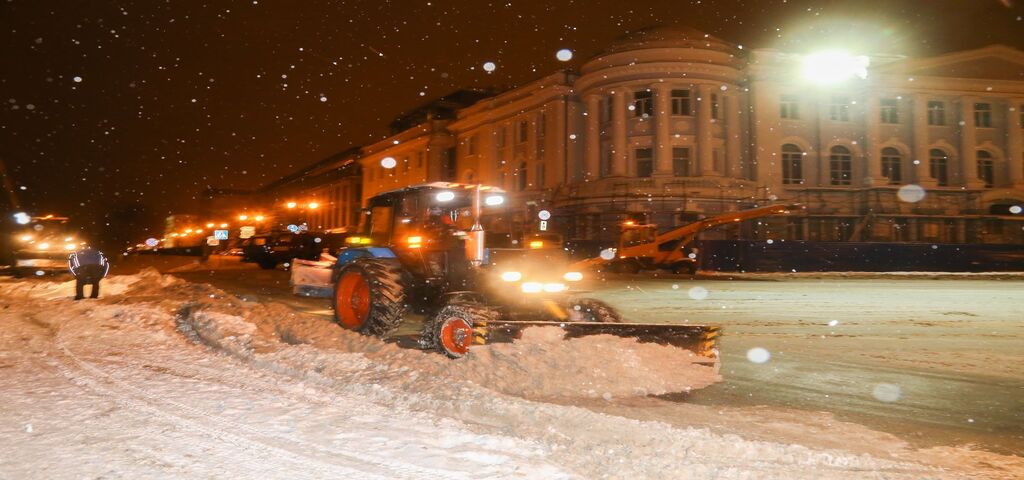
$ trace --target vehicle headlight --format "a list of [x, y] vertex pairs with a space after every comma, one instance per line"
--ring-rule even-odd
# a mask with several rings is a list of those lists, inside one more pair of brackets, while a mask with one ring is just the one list
[[31, 235], [25, 234], [27, 235], [22, 235], [19, 239], [23, 242], [28, 242], [32, 240], [32, 235]]
[[493, 195], [485, 198], [484, 203], [488, 206], [495, 206], [500, 205], [504, 203], [504, 197], [499, 195]]
[[580, 272], [568, 272], [563, 275], [563, 279], [567, 281], [581, 281], [583, 278], [583, 274]]
[[500, 275], [502, 280], [508, 282], [515, 282], [521, 280], [522, 276], [520, 272], [511, 271], [509, 272], [505, 272]]
[[71, 251], [75, 250], [76, 246], [75, 244], [71, 243], [64, 245], [64, 249], [68, 251]]
[[543, 291], [551, 293], [557, 293], [565, 290], [566, 286], [561, 283], [547, 283], [543, 285]]
[[526, 282], [521, 285], [521, 290], [525, 293], [536, 293], [542, 291], [544, 287], [541, 283], [537, 282]]
[[43, 242], [45, 243], [41, 243], [38, 245], [38, 249], [43, 250], [47, 250], [49, 247], [49, 243], [47, 243]]

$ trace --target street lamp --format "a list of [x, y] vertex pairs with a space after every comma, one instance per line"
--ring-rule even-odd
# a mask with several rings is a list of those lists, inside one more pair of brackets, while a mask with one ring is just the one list
[[291, 201], [286, 203], [286, 207], [289, 209], [294, 209], [297, 205], [297, 203], [293, 201]]
[[262, 222], [263, 221], [265, 217], [262, 215], [257, 215], [253, 218], [258, 222]]
[[311, 202], [308, 204], [308, 208], [313, 209], [317, 209], [319, 206], [320, 205], [316, 202]]
[[867, 69], [871, 61], [867, 56], [859, 55], [853, 55], [847, 52], [836, 50], [830, 50], [810, 54], [802, 57], [802, 68], [801, 72], [804, 79], [812, 83], [822, 85], [833, 85], [842, 83], [855, 77], [862, 79], [867, 78]]
[[240, 221], [244, 221], [248, 220], [248, 215], [242, 214], [238, 216], [238, 217]]
[[211, 222], [212, 223], [207, 223], [206, 226], [208, 228], [212, 228], [216, 225], [215, 224]]

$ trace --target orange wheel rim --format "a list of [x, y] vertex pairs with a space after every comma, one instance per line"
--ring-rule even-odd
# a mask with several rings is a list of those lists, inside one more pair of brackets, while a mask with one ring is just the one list
[[455, 356], [461, 357], [468, 353], [469, 348], [472, 343], [473, 335], [472, 324], [461, 318], [453, 318], [445, 322], [441, 329], [439, 341], [443, 349], [447, 352]]
[[343, 326], [350, 329], [357, 329], [365, 323], [370, 310], [370, 297], [369, 286], [364, 276], [358, 272], [351, 271], [343, 274], [339, 280], [335, 298], [336, 312], [338, 319]]

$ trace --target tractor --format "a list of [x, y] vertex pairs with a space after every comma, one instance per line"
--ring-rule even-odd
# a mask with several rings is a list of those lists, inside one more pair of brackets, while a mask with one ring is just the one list
[[[568, 256], [563, 249], [523, 248], [523, 239], [507, 242], [511, 230], [494, 220], [507, 205], [504, 191], [484, 185], [436, 182], [396, 189], [369, 198], [358, 232], [346, 238], [347, 246], [339, 251], [332, 274], [334, 318], [342, 327], [382, 338], [391, 338], [409, 313], [423, 314], [425, 319], [415, 342], [422, 349], [434, 349], [454, 359], [466, 355], [474, 345], [513, 341], [521, 337], [523, 329], [539, 326], [555, 326], [564, 330], [566, 338], [606, 334], [686, 348], [708, 358], [710, 364], [717, 360], [715, 341], [717, 326], [623, 323], [618, 311], [601, 301], [584, 297], [584, 274], [570, 269]], [[521, 248], [488, 248], [488, 237], [498, 245], [517, 245]]]

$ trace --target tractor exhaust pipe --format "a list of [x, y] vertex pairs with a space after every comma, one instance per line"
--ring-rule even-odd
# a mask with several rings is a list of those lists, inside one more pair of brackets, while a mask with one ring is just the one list
[[475, 266], [479, 266], [483, 264], [485, 255], [485, 233], [483, 227], [480, 223], [480, 218], [482, 214], [482, 196], [481, 187], [478, 183], [475, 187], [473, 196], [472, 207], [474, 218], [474, 222], [468, 234], [466, 242], [466, 252], [468, 260]]

